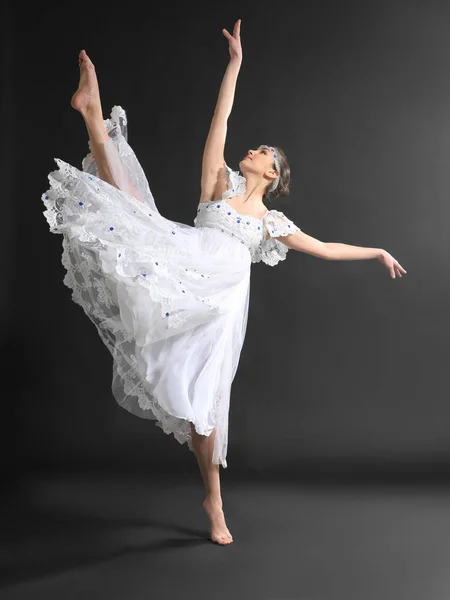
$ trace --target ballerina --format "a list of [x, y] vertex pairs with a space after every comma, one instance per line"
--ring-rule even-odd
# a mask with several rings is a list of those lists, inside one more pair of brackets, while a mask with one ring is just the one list
[[219, 465], [226, 468], [230, 392], [245, 336], [249, 302], [250, 264], [261, 261], [273, 267], [285, 258], [289, 248], [329, 260], [378, 259], [394, 278], [407, 272], [386, 250], [324, 242], [307, 235], [281, 211], [267, 208], [265, 202], [289, 193], [290, 169], [284, 152], [278, 147], [263, 145], [249, 150], [239, 164], [242, 175], [229, 167], [223, 158], [228, 119], [232, 107], [236, 82], [242, 61], [239, 19], [231, 35], [225, 28], [230, 56], [203, 153], [201, 192], [194, 227], [165, 218], [159, 212], [144, 173], [127, 140], [127, 118], [124, 110], [115, 105], [109, 119], [104, 120], [95, 67], [84, 49], [79, 53], [80, 83], [70, 103], [83, 116], [89, 136], [90, 153], [84, 158], [82, 171], [56, 158], [59, 170], [49, 173], [50, 189], [41, 197], [47, 209], [44, 213], [52, 233], [63, 234], [63, 263], [67, 270], [64, 282], [72, 291], [72, 299], [84, 309], [113, 357], [113, 395], [119, 404], [136, 416], [155, 420], [160, 428], [195, 453], [207, 494], [202, 504], [210, 521], [212, 541], [224, 546], [234, 541], [225, 521], [220, 485]]

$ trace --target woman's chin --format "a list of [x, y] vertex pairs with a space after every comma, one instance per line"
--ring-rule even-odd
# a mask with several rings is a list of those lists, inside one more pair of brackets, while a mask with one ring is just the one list
[[241, 172], [242, 173], [246, 172], [247, 168], [247, 160], [244, 159], [239, 162], [239, 168]]

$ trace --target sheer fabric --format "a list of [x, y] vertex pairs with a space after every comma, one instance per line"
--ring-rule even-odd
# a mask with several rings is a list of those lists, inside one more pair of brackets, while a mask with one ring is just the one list
[[112, 392], [119, 405], [138, 417], [155, 420], [156, 425], [192, 450], [191, 422], [197, 432], [209, 436], [216, 427], [213, 462], [227, 468], [228, 426], [231, 386], [236, 373], [245, 336], [249, 304], [251, 263], [261, 261], [272, 266], [285, 259], [288, 247], [276, 239], [300, 229], [281, 212], [270, 209], [262, 219], [240, 214], [227, 203], [227, 199], [245, 190], [245, 179], [226, 165], [228, 186], [220, 201], [199, 204], [193, 226], [170, 220], [160, 214], [142, 168], [127, 141], [127, 121], [125, 111], [116, 105], [105, 123], [110, 139], [104, 146], [109, 168], [117, 188], [98, 178], [95, 157], [90, 152], [83, 160], [81, 170], [57, 158], [58, 169], [47, 175], [51, 186], [42, 196], [45, 207], [44, 215], [52, 233], [62, 235], [62, 263], [66, 270], [63, 283], [71, 289], [73, 301], [81, 306], [113, 357]]

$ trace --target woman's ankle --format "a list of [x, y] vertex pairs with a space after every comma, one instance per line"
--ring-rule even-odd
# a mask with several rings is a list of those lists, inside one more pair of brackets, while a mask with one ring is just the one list
[[203, 504], [207, 504], [213, 506], [218, 506], [222, 507], [223, 504], [221, 496], [216, 494], [207, 494], [203, 503]]
[[103, 126], [104, 122], [103, 115], [101, 105], [93, 105], [95, 106], [90, 106], [80, 111], [83, 117], [87, 124], [97, 123], [100, 122]]

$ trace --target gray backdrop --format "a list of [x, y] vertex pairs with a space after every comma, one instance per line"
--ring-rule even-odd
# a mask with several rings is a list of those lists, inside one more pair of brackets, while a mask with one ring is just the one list
[[51, 234], [43, 214], [42, 193], [48, 188], [47, 173], [56, 168], [55, 156], [80, 168], [89, 140], [81, 115], [70, 107], [70, 99], [78, 84], [78, 51], [85, 47], [97, 68], [105, 119], [114, 103], [125, 107], [129, 123], [129, 141], [144, 168], [160, 211], [169, 218], [192, 224], [199, 200], [202, 152], [229, 54], [222, 28], [231, 29], [240, 17], [243, 61], [228, 129], [225, 158], [234, 169], [248, 149], [266, 143], [281, 146], [288, 156], [292, 175], [291, 194], [276, 205], [307, 233], [324, 241], [385, 248], [409, 273], [395, 281], [378, 261], [326, 261], [291, 250], [279, 266], [253, 265], [247, 336], [232, 389], [228, 459], [228, 473], [248, 468], [257, 471], [337, 468], [349, 465], [434, 469], [450, 459], [449, 357], [450, 79], [450, 8], [443, 2], [332, 2], [265, 5], [229, 3], [200, 10], [195, 4], [129, 4], [118, 9], [106, 4], [65, 6], [51, 1], [25, 11], [18, 5], [4, 5], [2, 44], [2, 124], [3, 164], [2, 283], [5, 392], [2, 417], [3, 466], [13, 469], [58, 465], [125, 465], [156, 469], [196, 467], [195, 456], [149, 421], [138, 419], [117, 405], [111, 393], [112, 360], [94, 328], [63, 284], [62, 236]]

